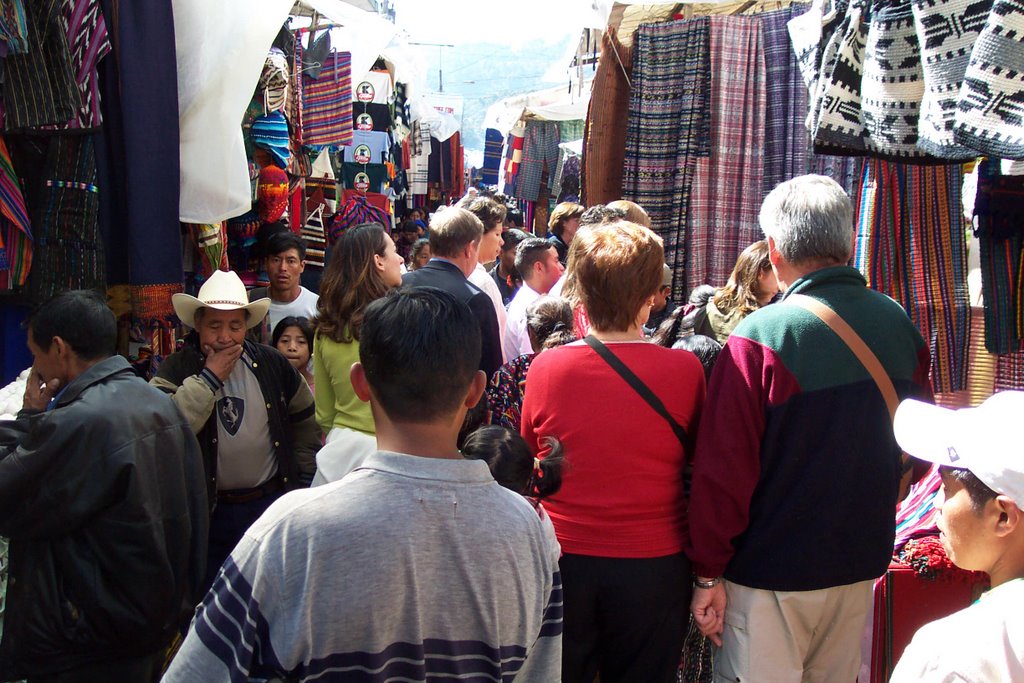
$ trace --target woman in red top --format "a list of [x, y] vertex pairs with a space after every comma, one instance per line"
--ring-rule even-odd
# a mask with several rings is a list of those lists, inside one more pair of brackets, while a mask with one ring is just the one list
[[[544, 437], [555, 437], [563, 444], [567, 463], [560, 492], [545, 501], [564, 554], [560, 564], [564, 593], [563, 682], [591, 683], [599, 671], [602, 683], [674, 681], [687, 622], [691, 580], [689, 562], [682, 551], [685, 542], [683, 473], [687, 454], [675, 429], [585, 339], [538, 355], [531, 366], [522, 414], [522, 434], [532, 449], [544, 456]], [[653, 392], [676, 424], [693, 436], [705, 391], [704, 371], [692, 353], [658, 347], [643, 340], [642, 329], [662, 279], [664, 256], [661, 239], [648, 229], [625, 221], [580, 231], [569, 248], [569, 269], [576, 274], [577, 293], [592, 324], [591, 334]]]

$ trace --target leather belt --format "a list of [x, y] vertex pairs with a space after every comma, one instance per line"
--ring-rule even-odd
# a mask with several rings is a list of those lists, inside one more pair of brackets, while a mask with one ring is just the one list
[[275, 477], [258, 487], [244, 489], [224, 490], [217, 491], [217, 499], [219, 503], [245, 503], [259, 500], [271, 494], [281, 491], [283, 487], [279, 479]]

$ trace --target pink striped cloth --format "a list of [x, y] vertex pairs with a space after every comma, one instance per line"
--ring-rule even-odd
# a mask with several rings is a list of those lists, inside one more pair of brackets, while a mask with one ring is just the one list
[[722, 285], [726, 283], [738, 256], [745, 247], [762, 238], [757, 216], [763, 197], [763, 177], [765, 144], [766, 72], [760, 16], [712, 16], [710, 28], [711, 80], [711, 139], [709, 156], [697, 159], [691, 190], [686, 241], [686, 284], [688, 292], [702, 284]]
[[326, 59], [318, 78], [313, 80], [304, 76], [301, 95], [302, 143], [308, 146], [346, 146], [351, 144], [353, 139], [352, 118], [351, 53], [334, 51]]

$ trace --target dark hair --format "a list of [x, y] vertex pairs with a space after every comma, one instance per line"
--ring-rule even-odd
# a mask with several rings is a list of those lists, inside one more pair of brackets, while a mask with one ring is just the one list
[[515, 268], [521, 277], [526, 280], [531, 273], [534, 264], [541, 261], [546, 253], [555, 246], [545, 239], [535, 237], [531, 237], [519, 243], [516, 249]]
[[506, 215], [507, 221], [517, 228], [522, 228], [524, 224], [523, 215], [518, 209], [509, 209]]
[[322, 277], [314, 324], [317, 335], [321, 334], [341, 344], [359, 340], [365, 307], [371, 302], [385, 294], [389, 289], [375, 265], [373, 255], [384, 256], [390, 238], [380, 224], [366, 222], [344, 232], [334, 248]]
[[531, 342], [536, 342], [538, 352], [573, 342], [576, 338], [573, 328], [572, 308], [565, 298], [544, 295], [540, 297], [528, 306], [526, 312], [526, 323]]
[[474, 214], [482, 223], [484, 227], [484, 232], [494, 229], [494, 227], [502, 225], [506, 215], [507, 211], [506, 207], [492, 199], [484, 197], [478, 197], [465, 204], [459, 204], [464, 208]]
[[419, 226], [417, 226], [415, 220], [404, 220], [400, 225], [400, 232], [419, 232]]
[[309, 319], [305, 317], [287, 316], [279, 321], [272, 331], [272, 346], [276, 347], [282, 335], [288, 327], [298, 327], [305, 337], [311, 353], [312, 353], [314, 332]]
[[657, 345], [667, 348], [672, 348], [684, 335], [683, 325], [685, 320], [686, 306], [678, 306], [657, 328], [651, 338], [651, 342]]
[[34, 344], [45, 352], [49, 351], [54, 337], [61, 337], [80, 359], [90, 361], [109, 357], [115, 353], [117, 337], [117, 322], [103, 295], [93, 290], [71, 290], [59, 293], [35, 309], [22, 326], [31, 333]]
[[516, 249], [518, 245], [525, 240], [531, 238], [530, 234], [517, 228], [509, 228], [502, 233], [503, 247], [500, 249], [504, 252]]
[[481, 334], [479, 324], [468, 306], [446, 292], [434, 288], [393, 290], [365, 308], [359, 348], [359, 355], [368, 381], [380, 406], [391, 419], [397, 422], [424, 423], [445, 419], [456, 413], [480, 365], [481, 353]]
[[988, 502], [995, 499], [999, 494], [984, 483], [974, 473], [967, 469], [940, 465], [939, 470], [940, 475], [945, 474], [962, 484], [968, 495], [973, 510], [980, 513]]
[[680, 337], [670, 348], [675, 349], [683, 349], [694, 353], [703, 366], [706, 380], [710, 379], [713, 367], [723, 347], [716, 340], [701, 334]]
[[483, 427], [470, 434], [461, 448], [464, 458], [486, 461], [497, 483], [517, 493], [541, 500], [557, 493], [561, 486], [563, 469], [565, 465], [564, 452], [559, 440], [549, 437], [544, 438], [545, 443], [550, 449], [548, 455], [538, 463], [525, 440], [516, 432], [501, 426], [492, 425]]
[[626, 220], [626, 210], [614, 208], [610, 208], [606, 205], [599, 204], [591, 207], [584, 211], [580, 218], [580, 226], [597, 225], [614, 222], [618, 220]]
[[290, 230], [276, 231], [267, 238], [264, 253], [266, 257], [278, 255], [292, 249], [296, 249], [300, 260], [305, 258], [306, 252], [306, 245], [300, 237]]
[[416, 259], [423, 250], [425, 248], [429, 248], [429, 238], [418, 238], [413, 244], [410, 251], [409, 264], [414, 263]]

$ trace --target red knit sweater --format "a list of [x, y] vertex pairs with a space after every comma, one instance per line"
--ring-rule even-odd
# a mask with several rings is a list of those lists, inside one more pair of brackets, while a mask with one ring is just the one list
[[[603, 557], [634, 558], [658, 557], [678, 553], [684, 548], [686, 502], [683, 491], [683, 472], [686, 455], [670, 427], [594, 350], [579, 342], [540, 353], [530, 367], [522, 413], [522, 434], [531, 447], [543, 457], [547, 451], [541, 447], [540, 438], [551, 435], [562, 441], [567, 461], [560, 493], [544, 501], [564, 553]], [[691, 433], [695, 429], [706, 390], [702, 366], [691, 352], [663, 348], [640, 341], [608, 344], [609, 348], [657, 395], [677, 422]]]

